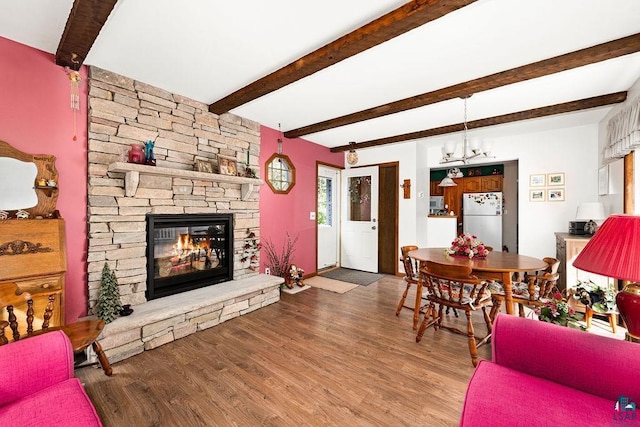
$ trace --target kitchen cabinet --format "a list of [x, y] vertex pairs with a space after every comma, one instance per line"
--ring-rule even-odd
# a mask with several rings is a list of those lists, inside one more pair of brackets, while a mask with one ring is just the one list
[[458, 218], [451, 216], [438, 216], [430, 215], [427, 219], [427, 235], [426, 237], [427, 247], [450, 247], [452, 242], [457, 235], [457, 228]]
[[481, 179], [481, 188], [480, 192], [501, 192], [503, 188], [503, 175], [490, 175], [488, 176], [484, 176], [480, 177]]
[[444, 187], [442, 187], [438, 186], [439, 182], [440, 181], [431, 181], [430, 184], [430, 195], [433, 196], [443, 196], [444, 194]]
[[482, 192], [482, 182], [484, 177], [479, 176], [477, 177], [468, 177], [462, 178], [463, 193], [475, 193]]

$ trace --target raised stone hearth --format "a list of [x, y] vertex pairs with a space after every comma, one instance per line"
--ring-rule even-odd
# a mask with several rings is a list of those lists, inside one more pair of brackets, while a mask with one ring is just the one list
[[276, 302], [280, 300], [280, 289], [283, 279], [275, 276], [258, 275], [236, 281], [231, 281], [207, 288], [203, 288], [151, 301], [138, 306], [130, 316], [120, 317], [105, 327], [101, 344], [111, 362], [116, 362], [202, 330], [215, 326], [225, 321], [248, 313]]

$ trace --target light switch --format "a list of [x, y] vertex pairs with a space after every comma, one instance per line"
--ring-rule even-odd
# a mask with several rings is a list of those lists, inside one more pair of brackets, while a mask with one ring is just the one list
[[309, 217], [310, 220], [315, 220], [316, 218], [316, 213], [314, 212], [310, 212]]

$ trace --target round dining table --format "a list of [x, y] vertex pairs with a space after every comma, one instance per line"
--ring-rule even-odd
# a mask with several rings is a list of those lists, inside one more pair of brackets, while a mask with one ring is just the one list
[[515, 253], [491, 251], [485, 258], [472, 259], [465, 257], [459, 257], [450, 255], [446, 252], [446, 248], [421, 248], [407, 253], [410, 257], [419, 261], [421, 265], [427, 261], [433, 261], [441, 264], [470, 266], [472, 269], [472, 274], [480, 278], [499, 280], [503, 284], [505, 295], [505, 306], [507, 314], [514, 314], [512, 288], [512, 277], [514, 273], [530, 272], [547, 269], [547, 263], [540, 259]]

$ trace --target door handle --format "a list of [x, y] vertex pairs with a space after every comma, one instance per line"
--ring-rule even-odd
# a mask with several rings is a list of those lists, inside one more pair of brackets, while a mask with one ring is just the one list
[[376, 226], [375, 225], [371, 227], [372, 230], [376, 230]]

